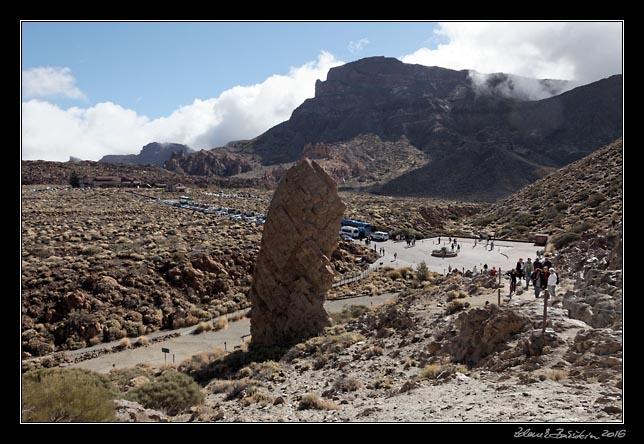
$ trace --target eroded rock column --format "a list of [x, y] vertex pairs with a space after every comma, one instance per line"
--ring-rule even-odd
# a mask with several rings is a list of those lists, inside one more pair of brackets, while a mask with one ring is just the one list
[[332, 323], [323, 306], [326, 294], [333, 281], [334, 271], [329, 258], [337, 246], [340, 223], [345, 207], [338, 195], [336, 185], [316, 162], [303, 159], [289, 170], [277, 189], [271, 202], [263, 232], [260, 252], [255, 266], [250, 294], [252, 307], [250, 315], [252, 343], [258, 345], [288, 345], [316, 335]]

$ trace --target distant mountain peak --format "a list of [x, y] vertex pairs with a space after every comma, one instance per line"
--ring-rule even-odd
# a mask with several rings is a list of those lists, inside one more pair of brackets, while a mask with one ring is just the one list
[[188, 154], [194, 151], [187, 146], [182, 144], [170, 143], [165, 142], [161, 143], [157, 142], [152, 142], [142, 147], [140, 154], [120, 155], [107, 155], [102, 157], [99, 162], [123, 164], [148, 164], [161, 166], [176, 153]]

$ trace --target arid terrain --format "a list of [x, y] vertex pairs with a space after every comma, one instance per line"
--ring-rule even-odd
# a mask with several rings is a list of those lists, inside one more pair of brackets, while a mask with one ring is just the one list
[[[543, 334], [543, 299], [522, 288], [508, 299], [508, 279], [456, 272], [446, 275], [405, 268], [384, 267], [359, 281], [330, 289], [329, 299], [399, 292], [396, 298], [379, 307], [357, 306], [333, 316], [335, 325], [316, 337], [290, 347], [223, 349], [208, 348], [182, 362], [160, 366], [145, 364], [113, 370], [106, 374], [115, 395], [118, 421], [380, 421], [621, 422], [623, 401], [622, 164], [621, 140], [523, 189], [494, 205], [379, 196], [347, 191], [339, 194], [348, 207], [344, 216], [372, 222], [378, 229], [421, 237], [483, 232], [525, 239], [538, 230], [554, 235], [545, 250], [561, 278], [556, 297], [548, 301], [547, 326]], [[179, 199], [179, 194], [145, 189], [148, 198], [124, 189], [96, 190], [45, 189], [41, 186], [22, 186], [22, 358], [45, 357], [28, 363], [24, 369], [58, 365], [66, 359], [49, 359], [53, 353], [130, 337], [135, 346], [154, 347], [140, 337], [159, 331], [204, 324], [216, 316], [248, 307], [247, 293], [262, 234], [262, 224], [179, 208], [156, 199]], [[195, 188], [186, 192], [198, 203], [259, 214], [267, 211], [272, 192], [259, 189], [224, 190]], [[179, 375], [188, 375], [195, 400], [180, 409], [153, 403], [140, 393]], [[338, 279], [361, 272], [379, 257], [361, 242], [342, 241], [332, 256]], [[523, 208], [537, 207], [531, 211], [539, 214], [525, 222], [527, 229], [517, 228]], [[128, 340], [112, 352], [131, 347]]]

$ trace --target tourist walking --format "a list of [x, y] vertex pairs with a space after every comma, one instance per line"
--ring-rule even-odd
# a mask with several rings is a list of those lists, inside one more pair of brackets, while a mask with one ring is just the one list
[[545, 256], [545, 261], [544, 259], [543, 265], [544, 267], [551, 268], [552, 266], [552, 264], [549, 258], [549, 256], [547, 253]]
[[539, 298], [541, 290], [545, 287], [545, 280], [544, 280], [541, 268], [537, 268], [534, 272], [532, 276], [533, 285], [535, 296], [535, 298]]
[[523, 269], [524, 265], [522, 257], [521, 259], [520, 257], [516, 265], [516, 269], [517, 275], [519, 282], [520, 282], [523, 275]]
[[558, 276], [554, 269], [552, 268], [550, 269], [549, 270], [549, 274], [547, 283], [548, 285], [548, 290], [550, 294], [550, 296], [554, 298], [555, 297], [556, 285], [557, 287], [559, 281]]
[[525, 263], [524, 270], [524, 274], [526, 282], [526, 288], [525, 286], [526, 291], [528, 289], [532, 274], [533, 269], [533, 265], [531, 261], [531, 258], [527, 258], [527, 262]]
[[510, 297], [515, 291], [516, 293], [517, 277], [518, 275], [516, 269], [512, 269], [510, 273]]

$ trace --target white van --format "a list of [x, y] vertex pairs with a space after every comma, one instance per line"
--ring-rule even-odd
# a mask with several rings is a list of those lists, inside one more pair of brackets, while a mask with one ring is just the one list
[[377, 241], [386, 241], [390, 238], [389, 237], [388, 233], [379, 231], [378, 231], [371, 234], [371, 239]]
[[346, 235], [350, 236], [355, 239], [359, 238], [360, 234], [360, 232], [358, 228], [349, 226], [342, 226], [339, 234], [342, 235]]

